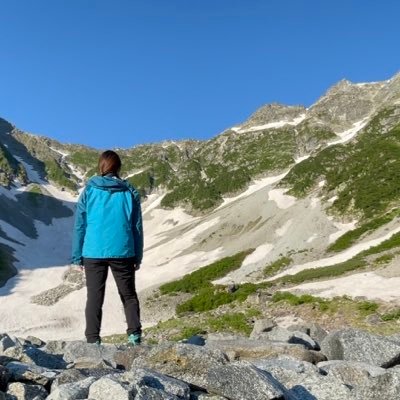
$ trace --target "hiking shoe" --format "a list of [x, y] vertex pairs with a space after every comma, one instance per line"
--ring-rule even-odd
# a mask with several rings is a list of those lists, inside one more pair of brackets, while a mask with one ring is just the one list
[[128, 345], [135, 346], [137, 346], [141, 344], [141, 334], [139, 333], [133, 333], [128, 336]]
[[94, 343], [93, 341], [88, 342], [90, 341], [87, 341], [88, 344], [94, 344], [98, 346], [100, 346], [102, 344], [101, 339], [102, 338], [97, 339]]

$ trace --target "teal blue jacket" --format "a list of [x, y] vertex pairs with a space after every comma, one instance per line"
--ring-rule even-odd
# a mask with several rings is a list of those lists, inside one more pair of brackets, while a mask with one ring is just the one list
[[134, 257], [137, 263], [141, 263], [143, 255], [143, 232], [142, 217], [139, 193], [129, 183], [114, 176], [95, 176], [89, 180], [77, 203], [72, 245], [72, 264], [82, 265], [82, 258], [123, 258]]

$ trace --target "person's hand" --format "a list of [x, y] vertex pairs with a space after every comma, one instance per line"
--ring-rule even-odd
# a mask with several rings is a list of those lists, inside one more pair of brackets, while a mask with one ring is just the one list
[[133, 266], [134, 270], [134, 271], [138, 271], [140, 269], [141, 265], [140, 263], [136, 262], [135, 262]]

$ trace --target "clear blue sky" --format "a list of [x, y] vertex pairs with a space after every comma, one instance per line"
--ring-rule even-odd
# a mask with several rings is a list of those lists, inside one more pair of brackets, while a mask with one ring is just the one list
[[87, 144], [98, 148], [124, 147], [167, 139], [210, 138], [226, 128], [244, 120], [261, 105], [276, 101], [288, 104], [311, 105], [330, 85], [343, 78], [358, 82], [387, 79], [400, 70], [400, 2], [393, 0], [338, 0], [332, 1], [310, 0], [8, 0], [2, 0], [0, 6], [0, 116], [9, 120], [24, 130], [45, 135], [66, 142]]

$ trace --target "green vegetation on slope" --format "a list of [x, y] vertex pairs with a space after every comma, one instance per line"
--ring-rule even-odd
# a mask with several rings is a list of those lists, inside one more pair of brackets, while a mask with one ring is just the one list
[[277, 274], [283, 270], [287, 267], [293, 262], [292, 258], [287, 256], [284, 256], [267, 265], [264, 269], [264, 276], [273, 276]]
[[375, 218], [367, 222], [362, 224], [361, 226], [346, 233], [340, 237], [333, 243], [328, 247], [328, 251], [335, 251], [335, 252], [344, 250], [350, 247], [359, 239], [365, 234], [374, 231], [380, 227], [392, 221], [396, 217], [400, 215], [399, 209], [396, 209], [380, 217]]
[[378, 245], [370, 248], [362, 252], [350, 259], [344, 262], [325, 267], [307, 269], [292, 275], [286, 275], [276, 279], [271, 283], [280, 284], [298, 284], [315, 280], [322, 280], [337, 277], [356, 270], [365, 268], [367, 266], [379, 266], [392, 260], [394, 256], [393, 254], [384, 254], [373, 259], [375, 260], [367, 260], [368, 255], [369, 256], [379, 255], [380, 253], [395, 249], [400, 247], [400, 233], [396, 233], [390, 238]]
[[77, 185], [66, 172], [55, 159], [45, 159], [44, 161], [46, 173], [49, 180], [50, 180], [62, 187], [68, 188], [72, 190], [77, 190]]
[[22, 165], [15, 159], [4, 145], [0, 143], [0, 185], [9, 185], [13, 178], [15, 177], [19, 178], [21, 182], [25, 183], [27, 178], [26, 176], [26, 172]]
[[327, 194], [335, 194], [339, 197], [332, 203], [332, 209], [342, 214], [348, 213], [352, 214], [357, 213], [366, 220], [380, 215], [393, 205], [398, 203], [400, 196], [400, 145], [400, 124], [386, 131], [385, 125], [386, 119], [394, 113], [394, 109], [383, 111], [376, 116], [363, 131], [358, 134], [357, 140], [346, 144], [332, 145], [294, 167], [280, 184], [291, 187], [290, 193], [297, 196], [304, 196], [317, 186], [318, 181], [324, 179], [326, 183], [322, 191]]
[[194, 293], [202, 289], [212, 287], [212, 281], [225, 276], [230, 272], [239, 268], [242, 264], [245, 258], [254, 251], [253, 249], [241, 252], [229, 257], [224, 258], [197, 270], [189, 274], [178, 280], [167, 283], [160, 286], [160, 290], [161, 294], [173, 293], [175, 292]]
[[273, 295], [272, 300], [273, 303], [285, 302], [294, 307], [309, 304], [318, 307], [320, 312], [329, 312], [334, 313], [347, 308], [354, 314], [354, 319], [363, 319], [367, 316], [376, 313], [379, 308], [379, 304], [372, 301], [356, 301], [346, 296], [339, 297], [335, 297], [331, 299], [322, 298], [306, 294], [299, 296], [286, 291], [284, 292], [277, 292]]
[[246, 188], [250, 181], [261, 174], [276, 173], [285, 169], [293, 164], [295, 155], [299, 148], [306, 147], [308, 142], [323, 143], [334, 136], [332, 132], [315, 128], [305, 124], [296, 130], [287, 127], [271, 130], [260, 131], [237, 135], [229, 132], [202, 144], [194, 154], [191, 160], [181, 167], [179, 176], [171, 180], [168, 186], [169, 192], [163, 199], [161, 205], [165, 207], [172, 207], [180, 205], [189, 206], [196, 210], [205, 211], [213, 208], [221, 203], [223, 196], [233, 194]]
[[[350, 259], [344, 262], [325, 267], [307, 269], [292, 275], [285, 275], [274, 280], [255, 284], [251, 283], [247, 283], [239, 285], [234, 290], [230, 291], [226, 287], [217, 285], [213, 286], [210, 284], [211, 280], [194, 279], [193, 284], [193, 276], [188, 278], [190, 275], [183, 277], [180, 281], [174, 282], [170, 282], [171, 286], [166, 288], [162, 293], [183, 292], [194, 293], [193, 297], [177, 306], [176, 309], [178, 315], [188, 312], [203, 312], [215, 309], [222, 305], [232, 303], [236, 301], [241, 302], [245, 301], [249, 295], [254, 293], [259, 289], [272, 288], [277, 288], [283, 285], [295, 285], [316, 280], [323, 280], [338, 277], [351, 272], [364, 269], [368, 266], [372, 268], [378, 267], [391, 261], [395, 255], [384, 252], [391, 251], [400, 247], [400, 233], [397, 233], [387, 240], [376, 246], [362, 252]], [[303, 297], [301, 301], [307, 302], [307, 297]]]
[[202, 312], [215, 309], [222, 305], [232, 303], [236, 301], [242, 302], [246, 300], [249, 295], [255, 293], [257, 289], [272, 286], [267, 281], [266, 283], [260, 284], [245, 283], [238, 286], [235, 291], [230, 292], [224, 287], [208, 287], [202, 289], [198, 292], [190, 299], [178, 305], [176, 309], [177, 313], [180, 314], [188, 312]]

